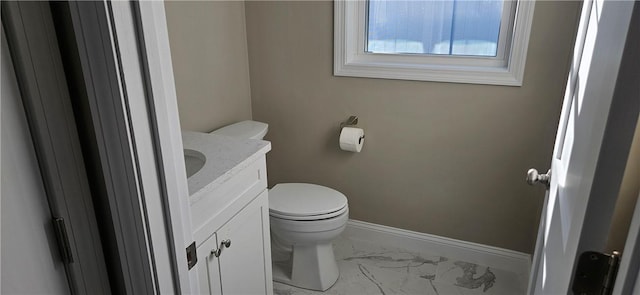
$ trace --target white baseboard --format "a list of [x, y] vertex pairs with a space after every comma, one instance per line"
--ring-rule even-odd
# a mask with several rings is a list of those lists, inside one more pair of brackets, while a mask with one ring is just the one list
[[389, 247], [394, 247], [408, 250], [414, 252], [422, 253], [426, 252], [449, 258], [457, 259], [482, 265], [515, 272], [528, 276], [531, 265], [531, 255], [506, 249], [422, 233], [406, 230], [350, 219], [342, 236], [349, 238], [366, 241]]

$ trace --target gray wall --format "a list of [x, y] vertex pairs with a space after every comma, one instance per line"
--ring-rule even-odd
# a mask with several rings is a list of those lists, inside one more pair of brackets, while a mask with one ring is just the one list
[[251, 99], [245, 26], [244, 1], [166, 1], [165, 5], [173, 66], [175, 77], [181, 126], [185, 130], [207, 132], [227, 124], [251, 118]]
[[[544, 192], [542, 187], [528, 187], [524, 181], [525, 172], [530, 166], [545, 171], [549, 166], [568, 69], [580, 3], [537, 1], [523, 87], [511, 87], [338, 77], [332, 75], [333, 53], [333, 2], [269, 2], [246, 2], [246, 13], [253, 119], [271, 124], [267, 139], [272, 141], [273, 150], [267, 155], [270, 186], [280, 182], [312, 182], [336, 188], [348, 196], [351, 218], [380, 224], [532, 253]], [[338, 150], [338, 124], [352, 114], [358, 116], [366, 134], [366, 143], [360, 155]]]

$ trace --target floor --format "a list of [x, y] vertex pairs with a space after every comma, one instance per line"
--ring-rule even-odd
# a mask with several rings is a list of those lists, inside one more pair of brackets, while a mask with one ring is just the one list
[[333, 287], [324, 292], [320, 292], [302, 289], [274, 282], [274, 295], [338, 294], [383, 294], [387, 295], [396, 294], [432, 294], [436, 295], [461, 294], [493, 294], [516, 295], [525, 293], [528, 279], [527, 275], [458, 260], [454, 257], [445, 257], [432, 255], [427, 252], [421, 253], [414, 253], [402, 249], [379, 246], [365, 241], [342, 237], [334, 242], [334, 249], [340, 272], [340, 277]]

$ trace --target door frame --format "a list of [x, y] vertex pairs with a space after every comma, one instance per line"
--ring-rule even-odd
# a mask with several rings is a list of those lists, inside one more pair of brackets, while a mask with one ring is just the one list
[[[612, 294], [640, 294], [640, 195], [639, 193], [636, 203], [623, 250], [618, 273]], [[636, 128], [640, 128], [637, 122], [640, 121], [640, 101], [639, 92], [640, 76], [640, 3], [635, 2], [629, 30], [619, 76], [630, 77], [622, 87], [617, 86], [615, 95], [626, 95], [631, 96], [635, 95], [636, 121]], [[622, 103], [617, 106], [611, 106], [620, 112], [624, 112], [629, 106], [629, 104]], [[621, 169], [624, 171], [624, 165]]]
[[167, 201], [164, 213], [170, 222], [168, 230], [171, 234], [176, 257], [182, 257], [178, 261], [176, 270], [180, 288], [182, 294], [199, 292], [196, 270], [190, 271], [186, 262], [185, 249], [194, 242], [189, 193], [184, 158], [184, 154], [173, 68], [172, 64], [165, 10], [163, 1], [140, 1], [135, 3], [134, 8], [137, 12], [137, 20], [138, 33], [141, 38], [143, 65], [146, 74], [146, 83], [150, 97], [149, 101], [152, 107], [150, 114], [155, 123], [153, 127], [156, 148], [160, 153], [158, 163], [162, 169]]
[[114, 238], [118, 253], [127, 253], [118, 257], [121, 266], [123, 290], [128, 294], [199, 294], [196, 270], [188, 270], [186, 248], [194, 241], [179, 119], [163, 1], [102, 1], [92, 2], [68, 2], [83, 73], [82, 79], [87, 88], [86, 92], [100, 157], [95, 160], [100, 162], [108, 189], [106, 196], [111, 213], [110, 220], [122, 230]]

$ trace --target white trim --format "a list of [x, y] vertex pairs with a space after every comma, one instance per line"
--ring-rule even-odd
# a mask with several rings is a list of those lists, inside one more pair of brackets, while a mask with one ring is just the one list
[[194, 294], [199, 293], [198, 279], [196, 270], [189, 271], [187, 267], [185, 249], [194, 239], [192, 227], [188, 187], [183, 152], [182, 137], [180, 127], [176, 92], [171, 59], [164, 4], [162, 1], [137, 1], [139, 12], [139, 23], [144, 44], [143, 48], [146, 59], [147, 82], [153, 102], [153, 109], [149, 111], [155, 116], [155, 129], [160, 157], [158, 164], [163, 171], [165, 191], [167, 201], [165, 212], [155, 212], [165, 214], [169, 224], [167, 230], [172, 238], [169, 242], [173, 244], [174, 256], [165, 259], [175, 259], [177, 265], [176, 274], [179, 280], [179, 289], [181, 294]]
[[115, 273], [121, 272], [122, 276], [116, 275], [110, 282], [115, 293], [129, 292], [139, 294], [151, 294], [156, 293], [151, 253], [151, 246], [147, 237], [146, 219], [144, 215], [143, 196], [139, 189], [138, 174], [128, 115], [126, 108], [127, 101], [121, 79], [115, 36], [115, 28], [110, 21], [111, 9], [106, 1], [95, 2], [68, 2], [71, 21], [69, 32], [74, 35], [79, 54], [77, 67], [86, 88], [86, 93], [87, 111], [91, 117], [90, 122], [96, 146], [92, 161], [100, 163], [93, 173], [98, 173], [99, 181], [104, 183], [104, 188], [98, 189], [100, 203], [95, 209], [103, 211], [104, 216], [101, 222], [109, 238], [102, 241], [114, 259], [107, 262]]
[[[636, 199], [636, 203], [624, 246], [620, 263], [612, 294], [640, 294], [640, 192]], [[637, 53], [640, 49], [640, 44], [636, 41], [640, 35], [640, 29], [636, 26], [640, 18], [640, 3], [635, 2], [630, 22], [623, 58], [621, 62], [619, 77], [626, 77], [631, 81], [626, 81], [626, 87], [620, 87], [616, 84], [616, 93], [619, 93], [621, 88], [627, 90], [620, 95], [636, 99], [636, 112], [640, 109], [637, 102], [638, 87], [637, 86], [640, 81], [638, 77], [638, 68], [640, 68], [640, 61]], [[634, 151], [637, 138], [633, 138], [630, 144], [629, 158]], [[639, 131], [635, 129], [640, 127], [637, 122], [633, 129], [636, 137]], [[624, 103], [625, 108], [629, 107], [633, 108], [632, 104]], [[636, 113], [636, 123], [640, 118], [640, 114]], [[622, 169], [628, 169], [626, 164]], [[620, 83], [621, 78], [618, 78], [618, 83]]]
[[397, 247], [411, 251], [422, 252], [426, 249], [436, 255], [440, 255], [446, 257], [452, 257], [470, 262], [516, 272], [522, 274], [525, 278], [528, 277], [531, 264], [531, 256], [528, 254], [501, 248], [422, 233], [365, 222], [349, 219], [343, 236], [353, 239], [357, 239], [391, 247]]
[[166, 202], [166, 193], [162, 171], [163, 165], [157, 161], [160, 152], [155, 147], [156, 142], [153, 94], [149, 93], [146, 79], [148, 70], [144, 66], [144, 44], [138, 44], [145, 40], [137, 30], [136, 6], [129, 2], [121, 1], [111, 2], [112, 14], [112, 20], [115, 27], [114, 33], [117, 37], [117, 49], [119, 53], [123, 92], [126, 93], [126, 102], [135, 158], [138, 170], [139, 189], [142, 193], [141, 206], [145, 212], [147, 230], [151, 248], [155, 285], [160, 294], [176, 292], [177, 282], [174, 283], [174, 273], [172, 269], [177, 257], [174, 252], [171, 240], [171, 232], [167, 231], [170, 221], [165, 219], [164, 210]]
[[469, 57], [455, 56], [429, 57], [414, 55], [390, 54], [380, 54], [364, 52], [364, 29], [363, 20], [365, 19], [366, 1], [336, 0], [334, 6], [334, 76], [345, 76], [443, 82], [517, 86], [522, 84], [535, 3], [533, 0], [523, 0], [517, 2], [516, 12], [513, 31], [508, 60], [489, 57]]
[[181, 137], [163, 2], [103, 2], [69, 2], [80, 53], [80, 59], [89, 97], [88, 98], [95, 129], [109, 201], [107, 206], [112, 219], [118, 256], [122, 274], [121, 289], [133, 294], [199, 294], [196, 274], [187, 270], [186, 247], [192, 239], [186, 176], [183, 157]]

